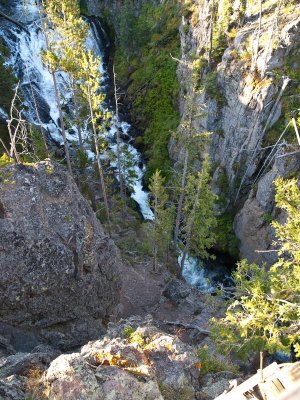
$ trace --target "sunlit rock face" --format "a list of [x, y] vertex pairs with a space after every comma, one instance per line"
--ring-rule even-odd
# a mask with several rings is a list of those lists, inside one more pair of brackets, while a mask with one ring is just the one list
[[65, 400], [78, 398], [112, 400], [124, 399], [129, 398], [133, 400], [153, 400], [194, 399], [199, 382], [200, 363], [195, 351], [192, 347], [181, 342], [178, 337], [167, 334], [158, 329], [151, 317], [144, 320], [139, 317], [132, 317], [115, 325], [110, 324], [107, 334], [103, 339], [89, 343], [82, 348], [81, 352], [61, 356], [52, 362], [46, 374], [47, 381], [49, 385], [49, 399]]
[[117, 248], [104, 232], [94, 213], [79, 191], [73, 179], [57, 164], [45, 161], [31, 166], [17, 165], [1, 169], [0, 198], [0, 319], [3, 323], [31, 331], [55, 347], [68, 348], [81, 344], [88, 340], [99, 336], [118, 302], [120, 285], [119, 270], [121, 264]]
[[[219, 47], [220, 53], [212, 62], [211, 69], [207, 68], [207, 50], [210, 46], [211, 12], [212, 0], [199, 1], [194, 0], [183, 15], [180, 29], [181, 37], [182, 61], [178, 65], [178, 77], [181, 84], [180, 108], [183, 123], [189, 112], [189, 106], [186, 100], [190, 97], [196, 78], [200, 84], [199, 90], [194, 99], [195, 109], [193, 117], [193, 127], [196, 132], [212, 132], [211, 142], [207, 147], [211, 159], [214, 191], [222, 198], [218, 207], [220, 212], [240, 212], [235, 221], [235, 232], [241, 243], [240, 250], [241, 256], [253, 261], [273, 263], [275, 254], [254, 251], [269, 249], [274, 238], [273, 230], [269, 226], [270, 220], [275, 216], [273, 180], [280, 175], [285, 177], [299, 176], [299, 155], [290, 156], [284, 161], [274, 157], [277, 150], [268, 158], [271, 150], [263, 148], [275, 144], [281, 133], [280, 128], [274, 138], [270, 137], [269, 131], [286, 111], [283, 102], [286, 97], [295, 92], [295, 82], [286, 83], [284, 75], [288, 74], [292, 75], [299, 69], [300, 9], [294, 12], [282, 8], [279, 20], [276, 26], [276, 1], [264, 5], [259, 47], [255, 63], [253, 54], [256, 42], [251, 43], [257, 32], [259, 21], [258, 2], [248, 2], [244, 18], [240, 19], [238, 11], [242, 2], [237, 0], [232, 5], [231, 27], [232, 37], [226, 40], [224, 48]], [[182, 160], [184, 151], [173, 138], [168, 148], [175, 164]], [[222, 15], [227, 2], [218, 2], [219, 11], [217, 15]], [[221, 17], [216, 17], [215, 27], [222, 24]], [[280, 151], [290, 152], [294, 149], [289, 147], [283, 147]], [[289, 60], [293, 60], [293, 65], [287, 64]], [[286, 138], [287, 143], [291, 143], [290, 138]], [[255, 182], [254, 191], [250, 190]], [[271, 169], [272, 173], [265, 178]]]

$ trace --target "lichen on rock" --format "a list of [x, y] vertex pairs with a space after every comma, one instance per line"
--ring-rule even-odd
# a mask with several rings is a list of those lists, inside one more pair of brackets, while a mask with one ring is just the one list
[[0, 169], [0, 195], [4, 218], [0, 218], [0, 318], [3, 323], [31, 331], [55, 347], [66, 348], [80, 345], [104, 332], [104, 325], [118, 303], [120, 284], [120, 258], [117, 248], [104, 232], [94, 213], [79, 191], [73, 179], [58, 164], [48, 161], [30, 165], [13, 165]]

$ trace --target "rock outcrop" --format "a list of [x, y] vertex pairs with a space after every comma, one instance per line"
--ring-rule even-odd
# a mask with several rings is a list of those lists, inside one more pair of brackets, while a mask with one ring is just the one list
[[73, 179], [57, 164], [46, 161], [31, 165], [12, 165], [1, 169], [0, 178], [0, 334], [4, 324], [28, 331], [52, 345], [64, 349], [80, 345], [104, 332], [104, 327], [118, 302], [120, 286], [120, 258], [117, 248], [104, 232], [94, 213], [79, 191]]
[[113, 400], [122, 399], [141, 400], [159, 400], [194, 399], [198, 382], [200, 364], [194, 350], [188, 345], [182, 343], [177, 337], [166, 334], [158, 329], [150, 318], [143, 321], [140, 317], [131, 317], [130, 319], [121, 321], [118, 325], [110, 324], [107, 334], [103, 339], [89, 343], [81, 349], [81, 352], [61, 356], [52, 362], [46, 373], [46, 380], [49, 386], [49, 399], [63, 400], [74, 399], [92, 399]]

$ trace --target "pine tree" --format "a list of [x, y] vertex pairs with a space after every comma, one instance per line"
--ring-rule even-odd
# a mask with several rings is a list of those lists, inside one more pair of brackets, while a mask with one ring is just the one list
[[76, 83], [79, 71], [80, 58], [88, 36], [88, 24], [80, 17], [80, 9], [77, 0], [66, 0], [62, 2], [57, 0], [50, 0], [45, 3], [44, 7], [49, 20], [50, 20], [55, 36], [52, 45], [52, 52], [56, 53], [58, 57], [60, 66], [61, 69], [68, 73], [70, 79], [70, 83], [73, 99], [75, 115], [75, 121], [79, 138], [79, 145], [82, 152], [83, 150], [83, 144], [81, 130], [81, 125], [82, 119], [80, 116], [80, 106], [78, 90]]
[[126, 203], [127, 189], [130, 191], [132, 190], [137, 178], [138, 177], [134, 167], [135, 167], [135, 161], [134, 156], [131, 152], [127, 144], [123, 143], [120, 147], [120, 164], [121, 172], [123, 180], [124, 199], [125, 205], [126, 207]]
[[187, 178], [187, 184], [185, 190], [185, 199], [183, 207], [183, 211], [185, 218], [185, 222], [182, 229], [183, 249], [183, 253], [180, 267], [179, 276], [182, 276], [185, 261], [187, 256], [190, 252], [195, 255], [205, 258], [209, 257], [208, 249], [215, 243], [215, 235], [212, 228], [216, 227], [216, 218], [214, 214], [213, 208], [216, 197], [210, 188], [209, 159], [206, 153], [202, 166], [202, 170], [195, 175], [190, 173]]
[[[113, 65], [114, 88], [115, 108], [116, 121], [117, 135], [117, 159], [118, 173], [120, 189], [120, 195], [124, 202], [124, 206], [126, 210], [126, 185], [124, 188], [124, 178], [123, 169], [121, 163], [121, 143], [119, 125], [119, 99], [117, 91], [116, 76], [115, 69]], [[123, 162], [124, 166], [125, 168], [125, 162], [124, 164]]]
[[[190, 172], [195, 170], [196, 162], [199, 155], [207, 143], [210, 133], [206, 132], [197, 133], [193, 126], [193, 120], [195, 112], [195, 106], [194, 102], [196, 93], [195, 88], [197, 82], [194, 82], [191, 95], [186, 100], [186, 107], [187, 111], [179, 130], [179, 132], [175, 137], [178, 141], [180, 147], [183, 151], [183, 158], [182, 165], [178, 165], [175, 182], [180, 182], [180, 187], [177, 188], [178, 194], [178, 198], [176, 214], [176, 218], [174, 232], [174, 242], [177, 243], [179, 238], [180, 228], [183, 217], [183, 207], [186, 191], [187, 177]], [[204, 111], [201, 108], [201, 113]]]
[[[65, 123], [61, 103], [59, 88], [56, 75], [61, 68], [61, 60], [63, 39], [59, 34], [63, 21], [61, 20], [59, 11], [60, 3], [58, 0], [43, 1], [44, 10], [47, 16], [48, 20], [51, 25], [51, 29], [49, 29], [48, 25], [43, 23], [42, 25], [46, 40], [46, 50], [42, 52], [42, 58], [45, 65], [51, 74], [53, 81], [56, 102], [58, 107], [61, 131], [63, 138], [65, 152], [68, 169], [70, 174], [74, 174], [72, 172], [71, 160], [70, 157], [68, 144], [65, 131]], [[68, 4], [69, 0], [67, 0]]]
[[161, 176], [161, 172], [157, 170], [151, 178], [149, 187], [151, 192], [152, 200], [151, 204], [153, 208], [154, 218], [151, 228], [151, 237], [153, 260], [153, 271], [157, 273], [158, 263], [158, 258], [167, 252], [171, 241], [174, 217], [174, 207], [168, 207], [169, 196], [164, 185], [166, 179]]
[[288, 351], [290, 345], [299, 340], [300, 330], [300, 203], [300, 193], [299, 184], [296, 179], [285, 181], [280, 177], [275, 183], [277, 192], [276, 197], [276, 205], [287, 213], [287, 219], [285, 223], [273, 222], [272, 224], [276, 231], [277, 242], [280, 247], [279, 254], [279, 260], [269, 270], [265, 265], [248, 264], [245, 259], [239, 264], [233, 275], [235, 283], [235, 292], [226, 311], [226, 316], [219, 320], [213, 319], [213, 336], [217, 345], [224, 351], [232, 351], [242, 358], [256, 351], [267, 350], [272, 351], [279, 350]]
[[108, 197], [104, 177], [103, 168], [100, 156], [100, 146], [103, 141], [104, 123], [109, 119], [109, 115], [101, 110], [101, 106], [105, 97], [100, 91], [100, 74], [99, 70], [100, 64], [100, 60], [94, 56], [92, 52], [83, 50], [80, 62], [80, 70], [78, 76], [80, 79], [80, 87], [88, 103], [93, 138], [96, 154], [96, 158], [101, 185], [102, 193], [103, 194], [105, 207], [109, 230], [110, 232], [111, 226], [110, 215], [108, 203]]
[[65, 125], [60, 96], [58, 84], [56, 74], [59, 69], [59, 57], [56, 55], [52, 46], [51, 40], [49, 40], [46, 33], [47, 50], [42, 53], [43, 62], [49, 71], [52, 77], [53, 81], [55, 96], [57, 107], [59, 112], [60, 126], [61, 132], [63, 139], [67, 165], [69, 173], [73, 175], [70, 156], [68, 144], [65, 131]]

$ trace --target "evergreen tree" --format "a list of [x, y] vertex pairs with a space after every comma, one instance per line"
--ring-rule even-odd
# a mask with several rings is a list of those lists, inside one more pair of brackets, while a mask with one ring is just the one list
[[174, 207], [168, 207], [169, 196], [164, 185], [166, 179], [161, 176], [161, 172], [157, 170], [151, 178], [149, 187], [151, 192], [152, 200], [151, 204], [153, 208], [154, 216], [153, 224], [151, 226], [151, 239], [153, 259], [153, 271], [156, 272], [158, 265], [158, 258], [167, 252], [171, 241], [174, 217]]
[[224, 351], [232, 351], [242, 358], [255, 351], [260, 351], [266, 349], [270, 351], [281, 350], [288, 350], [290, 345], [299, 340], [300, 330], [300, 203], [300, 193], [299, 184], [296, 179], [285, 181], [280, 177], [275, 183], [277, 192], [276, 197], [276, 205], [287, 213], [287, 219], [285, 223], [273, 222], [273, 226], [276, 230], [276, 236], [280, 245], [279, 260], [269, 269], [265, 266], [259, 266], [255, 264], [248, 264], [244, 259], [239, 265], [233, 275], [235, 283], [235, 290], [234, 297], [230, 299], [230, 303], [225, 317], [219, 320], [212, 319], [215, 343]]
[[181, 277], [186, 258], [189, 253], [190, 252], [202, 258], [208, 258], [209, 254], [207, 250], [215, 243], [215, 235], [212, 228], [214, 228], [217, 224], [213, 209], [214, 204], [216, 197], [211, 190], [210, 186], [209, 161], [208, 155], [206, 153], [202, 166], [202, 170], [195, 175], [190, 173], [187, 178], [187, 184], [185, 190], [185, 198], [183, 208], [183, 212], [185, 217], [185, 221], [182, 229], [183, 251], [179, 274]]
[[125, 204], [126, 206], [126, 201], [127, 189], [132, 190], [137, 178], [137, 174], [134, 168], [135, 164], [135, 162], [134, 157], [126, 143], [123, 143], [120, 147], [120, 164], [121, 174], [123, 179], [124, 189], [123, 187], [125, 199]]
[[83, 150], [83, 144], [81, 130], [82, 119], [80, 116], [80, 105], [78, 89], [76, 83], [80, 66], [80, 58], [88, 36], [88, 24], [80, 17], [80, 9], [77, 0], [66, 0], [62, 2], [57, 0], [50, 0], [45, 3], [45, 10], [49, 20], [50, 20], [55, 36], [52, 44], [52, 51], [57, 54], [60, 66], [61, 69], [68, 73], [70, 79], [70, 83], [74, 105], [75, 121], [79, 138], [79, 145], [82, 152]]
[[92, 52], [83, 50], [80, 62], [80, 68], [78, 76], [80, 79], [80, 88], [88, 103], [93, 138], [96, 154], [96, 158], [103, 196], [109, 229], [109, 232], [111, 226], [107, 192], [104, 177], [103, 168], [100, 156], [100, 147], [103, 143], [104, 137], [104, 123], [110, 118], [109, 114], [101, 110], [101, 106], [105, 97], [100, 91], [100, 74], [99, 70], [100, 64], [100, 60], [94, 56]]
[[121, 163], [121, 142], [119, 126], [119, 99], [117, 91], [116, 75], [114, 65], [113, 67], [114, 87], [115, 109], [116, 120], [117, 136], [117, 161], [118, 173], [120, 189], [120, 193], [121, 199], [123, 199], [125, 210], [126, 208], [126, 186], [124, 186], [124, 179], [125, 177], [123, 173], [123, 169]]
[[194, 103], [196, 91], [195, 90], [196, 82], [194, 82], [194, 86], [192, 89], [192, 93], [186, 100], [186, 107], [187, 111], [179, 130], [179, 132], [175, 137], [178, 141], [178, 143], [183, 152], [183, 159], [182, 164], [178, 166], [176, 173], [176, 177], [173, 181], [180, 182], [180, 187], [177, 187], [178, 196], [174, 234], [174, 242], [177, 243], [179, 238], [180, 228], [183, 218], [183, 207], [186, 191], [187, 177], [190, 172], [195, 170], [195, 167], [197, 163], [197, 159], [199, 155], [204, 148], [211, 133], [206, 132], [198, 133], [193, 126], [193, 120], [195, 112], [195, 105]]
[[47, 50], [42, 53], [43, 62], [49, 71], [52, 77], [53, 81], [55, 95], [56, 103], [59, 113], [60, 126], [61, 132], [63, 139], [67, 165], [69, 173], [72, 175], [73, 174], [72, 170], [71, 161], [70, 157], [68, 144], [65, 131], [65, 123], [61, 103], [59, 88], [57, 80], [56, 74], [59, 69], [59, 56], [55, 53], [53, 45], [54, 41], [53, 42], [45, 32], [47, 45]]

